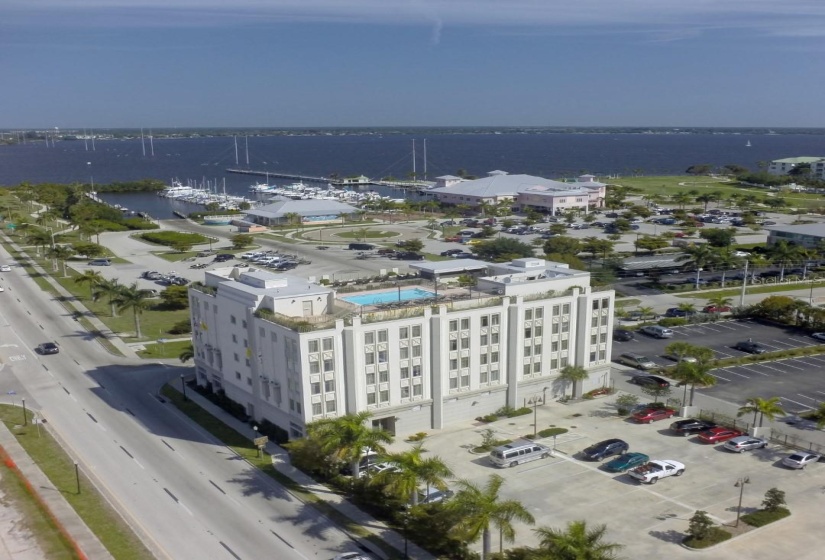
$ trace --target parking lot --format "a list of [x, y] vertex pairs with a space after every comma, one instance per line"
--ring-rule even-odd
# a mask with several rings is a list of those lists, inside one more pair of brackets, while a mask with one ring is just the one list
[[[562, 527], [571, 520], [584, 519], [591, 525], [603, 523], [609, 527], [608, 540], [625, 544], [621, 556], [627, 558], [653, 558], [664, 554], [671, 558], [688, 558], [695, 554], [676, 546], [687, 527], [687, 520], [697, 510], [705, 510], [719, 523], [733, 523], [740, 491], [733, 484], [742, 476], [750, 479], [743, 503], [746, 512], [757, 508], [768, 488], [777, 487], [785, 491], [791, 508], [799, 501], [820, 493], [825, 481], [825, 463], [813, 464], [803, 471], [794, 471], [781, 466], [779, 461], [789, 453], [785, 449], [772, 445], [765, 449], [738, 454], [725, 451], [722, 446], [698, 443], [698, 438], [670, 435], [669, 419], [644, 426], [616, 417], [609, 398], [596, 401], [583, 401], [572, 405], [552, 404], [539, 410], [539, 427], [556, 424], [571, 431], [556, 438], [556, 456], [510, 468], [498, 469], [491, 466], [486, 456], [456, 451], [480, 443], [482, 426], [436, 435], [426, 440], [426, 448], [447, 461], [451, 468], [462, 477], [482, 485], [493, 472], [502, 475], [506, 480], [503, 490], [504, 497], [520, 500], [534, 516], [538, 526]], [[684, 476], [666, 478], [654, 485], [640, 485], [628, 475], [607, 472], [600, 463], [581, 460], [576, 455], [592, 443], [619, 436], [630, 444], [630, 450], [645, 453], [653, 459], [673, 459], [686, 465]], [[751, 558], [776, 558], [778, 552], [762, 547], [763, 539], [755, 535], [737, 545], [730, 544], [711, 554], [713, 558], [742, 558], [741, 553], [725, 555], [734, 550], [748, 550]], [[490, 424], [500, 438], [512, 438], [532, 432], [532, 414]], [[524, 526], [518, 528], [518, 544], [536, 545], [537, 538]], [[552, 448], [553, 438], [538, 441]]]
[[[711, 372], [717, 379], [717, 384], [711, 388], [700, 390], [704, 393], [729, 402], [742, 404], [749, 397], [780, 397], [784, 408], [788, 411], [799, 411], [817, 407], [825, 398], [825, 381], [821, 373], [825, 364], [825, 356], [804, 357], [720, 368]], [[656, 339], [637, 333], [635, 340], [627, 342], [614, 342], [613, 353], [614, 359], [624, 352], [632, 352], [645, 355], [658, 365], [671, 366], [674, 362], [662, 356], [667, 345], [675, 341], [682, 341], [713, 349], [717, 358], [738, 358], [750, 355], [732, 347], [737, 343], [749, 338], [773, 351], [814, 346], [822, 343], [795, 329], [783, 328], [751, 321], [729, 320], [703, 324], [673, 327], [674, 337], [670, 339]], [[627, 370], [627, 378], [638, 374], [638, 370]]]

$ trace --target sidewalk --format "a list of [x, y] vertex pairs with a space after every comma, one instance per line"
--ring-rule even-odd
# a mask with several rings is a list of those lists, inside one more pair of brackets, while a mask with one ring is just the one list
[[[318, 483], [297, 469], [291, 466], [287, 452], [275, 443], [269, 442], [264, 450], [272, 456], [272, 463], [279, 472], [287, 476], [305, 489], [320, 497], [336, 510], [398, 551], [399, 557], [404, 555], [405, 543], [404, 537], [374, 518], [365, 513], [329, 488]], [[247, 424], [235, 418], [195, 391], [191, 390], [186, 393], [187, 397], [216, 418], [246, 437], [251, 441], [259, 435]], [[418, 560], [436, 560], [433, 556], [410, 541], [407, 544], [409, 557]], [[381, 558], [387, 558], [384, 553], [377, 549], [368, 541], [348, 533], [351, 539]], [[178, 392], [178, 386], [170, 384]], [[345, 533], [347, 529], [339, 528]], [[302, 499], [298, 496], [294, 496], [298, 500]]]
[[[58, 528], [63, 530], [67, 539], [81, 554], [80, 558], [99, 559], [113, 559], [111, 555], [63, 496], [63, 491], [55, 487], [19, 444], [14, 436], [4, 424], [0, 424], [0, 445], [23, 476], [28, 484], [30, 492], [36, 495], [54, 521]], [[2, 535], [3, 550], [0, 554], [0, 559], [18, 559], [33, 558], [31, 547], [22, 549], [14, 544], [22, 544], [23, 537], [28, 531], [21, 533], [19, 527], [10, 532], [12, 540], [6, 535]], [[13, 476], [10, 469], [7, 476]]]
[[[63, 299], [62, 303], [67, 310], [72, 313], [72, 307], [83, 316], [102, 336], [127, 358], [139, 358], [135, 351], [120, 338], [113, 333], [110, 329], [91, 312], [76, 298], [40, 266], [31, 262], [36, 272], [40, 273], [42, 276], [59, 295]], [[3, 233], [3, 239], [23, 255], [29, 258], [27, 253], [13, 240]], [[6, 254], [6, 259], [13, 260], [10, 255]]]

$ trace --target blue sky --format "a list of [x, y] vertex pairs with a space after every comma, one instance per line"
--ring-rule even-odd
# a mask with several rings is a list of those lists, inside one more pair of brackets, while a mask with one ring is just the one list
[[28, 127], [357, 126], [824, 126], [821, 104], [825, 73], [825, 0], [433, 0], [3, 0], [0, 4], [0, 69], [4, 84], [0, 91], [0, 128]]

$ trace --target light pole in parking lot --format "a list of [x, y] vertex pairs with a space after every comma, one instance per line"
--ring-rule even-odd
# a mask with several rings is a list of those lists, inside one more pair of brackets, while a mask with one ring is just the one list
[[537, 405], [541, 402], [541, 398], [537, 395], [532, 396], [527, 402], [528, 405], [532, 405], [534, 410], [534, 438], [538, 437], [537, 436]]
[[735, 487], [738, 487], [740, 489], [738, 506], [737, 509], [737, 515], [736, 519], [735, 528], [739, 526], [740, 517], [743, 498], [743, 494], [745, 485], [751, 482], [748, 477], [742, 477], [744, 478], [739, 478], [735, 484]]

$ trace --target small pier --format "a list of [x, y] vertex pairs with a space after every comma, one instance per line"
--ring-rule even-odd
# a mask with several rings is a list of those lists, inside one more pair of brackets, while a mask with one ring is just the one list
[[267, 171], [263, 171], [244, 169], [227, 168], [225, 171], [229, 173], [260, 176], [267, 176], [277, 178], [301, 181], [327, 183], [333, 180], [326, 177], [307, 176], [294, 174], [289, 174]]
[[[227, 168], [225, 171], [229, 173], [260, 176], [292, 180], [304, 182], [323, 183], [329, 183], [336, 184], [341, 178], [320, 177], [281, 173], [277, 172], [246, 169]], [[369, 182], [347, 185], [348, 188], [354, 188], [372, 186], [382, 186], [400, 189], [426, 191], [429, 187], [434, 186], [434, 182], [418, 181], [396, 181], [374, 180], [370, 179]]]

